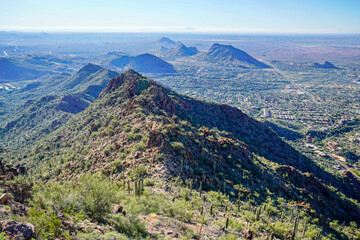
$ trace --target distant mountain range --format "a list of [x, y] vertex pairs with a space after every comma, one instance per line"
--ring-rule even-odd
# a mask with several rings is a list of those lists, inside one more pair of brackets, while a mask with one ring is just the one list
[[121, 57], [127, 55], [127, 54], [123, 52], [113, 51], [100, 56], [100, 58], [108, 59], [112, 59]]
[[17, 98], [24, 99], [40, 99], [38, 100], [29, 100], [22, 106], [11, 115], [13, 115], [2, 129], [0, 129], [0, 142], [12, 139], [14, 145], [22, 146], [56, 129], [70, 119], [73, 115], [82, 111], [92, 102], [96, 99], [102, 90], [112, 78], [118, 76], [118, 73], [103, 68], [94, 64], [89, 63], [74, 74], [72, 75], [64, 73], [42, 79], [27, 85], [16, 94]]
[[93, 97], [96, 98], [101, 91], [110, 79], [118, 75], [118, 73], [101, 67], [95, 64], [89, 63], [82, 68], [77, 72], [67, 79], [60, 84], [61, 91], [66, 92], [80, 92], [88, 94]]
[[143, 54], [135, 56], [123, 56], [119, 58], [113, 59], [110, 63], [115, 66], [122, 69], [126, 70], [127, 69], [133, 69], [139, 72], [148, 73], [175, 73], [175, 70], [173, 66], [167, 62], [151, 54], [145, 53], [147, 54]]
[[326, 61], [322, 64], [318, 63], [315, 63], [311, 66], [315, 68], [330, 69], [338, 69], [338, 67], [337, 67], [330, 62]]
[[83, 67], [73, 74], [66, 73], [62, 73], [50, 76], [45, 76], [36, 80], [35, 82], [30, 83], [20, 90], [23, 94], [27, 94], [27, 98], [31, 99], [36, 96], [43, 96], [51, 94], [56, 95], [66, 93], [82, 93], [84, 97], [91, 101], [95, 99], [110, 79], [118, 75], [118, 73], [101, 67], [95, 64], [89, 63]]
[[81, 57], [71, 56], [56, 56], [49, 54], [45, 55], [25, 54], [8, 57], [0, 58], [0, 81], [18, 81], [31, 80], [39, 78], [46, 75], [55, 75], [61, 73], [72, 73], [86, 62], [86, 64], [90, 60], [84, 60], [88, 58]]
[[159, 39], [156, 42], [157, 44], [165, 46], [176, 46], [180, 43], [178, 42], [176, 42], [167, 37], [163, 37]]
[[52, 72], [48, 71], [43, 71], [35, 69], [22, 66], [14, 60], [6, 58], [0, 58], [0, 81], [4, 81], [8, 80], [13, 81], [27, 80], [36, 79]]
[[216, 43], [211, 46], [211, 47], [208, 51], [192, 56], [193, 60], [201, 61], [205, 62], [219, 65], [235, 67], [252, 68], [271, 68], [268, 65], [254, 58], [245, 52], [230, 45], [223, 45]]
[[183, 44], [181, 44], [177, 47], [164, 52], [159, 53], [158, 56], [166, 60], [173, 60], [179, 58], [185, 57], [192, 56], [200, 52], [199, 51], [197, 48], [193, 47], [187, 47]]

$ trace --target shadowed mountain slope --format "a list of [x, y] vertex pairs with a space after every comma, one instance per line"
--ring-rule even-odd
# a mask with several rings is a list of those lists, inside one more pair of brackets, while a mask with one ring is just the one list
[[105, 87], [109, 80], [118, 75], [118, 73], [101, 67], [94, 64], [90, 63], [80, 68], [76, 73], [72, 74], [67, 73], [63, 73], [52, 76], [47, 76], [39, 79], [27, 85], [16, 94], [23, 99], [35, 99], [43, 96], [50, 95], [56, 95], [69, 93], [76, 94], [82, 94], [79, 97], [92, 101], [97, 98], [102, 89]]
[[30, 68], [24, 67], [15, 62], [16, 61], [5, 58], [0, 58], [0, 81], [3, 80], [17, 81], [22, 80], [29, 80], [38, 78], [50, 73], [50, 72], [46, 71], [42, 71]]
[[327, 61], [325, 61], [324, 64], [316, 63], [315, 62], [312, 66], [315, 68], [330, 69], [338, 69], [336, 66], [331, 63]]
[[[0, 142], [2, 145], [11, 142], [10, 148], [14, 148], [28, 144], [55, 130], [70, 119], [74, 115], [84, 110], [90, 103], [96, 99], [109, 80], [118, 75], [117, 73], [93, 64], [88, 64], [72, 75], [64, 73], [37, 81], [28, 85], [17, 93], [18, 98], [31, 99], [18, 109], [14, 111], [8, 121], [0, 129]], [[40, 100], [31, 100], [41, 98]]]

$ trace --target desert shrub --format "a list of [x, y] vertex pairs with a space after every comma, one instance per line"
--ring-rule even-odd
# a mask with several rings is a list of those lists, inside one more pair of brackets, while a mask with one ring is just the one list
[[54, 239], [58, 237], [64, 237], [67, 239], [71, 239], [68, 233], [61, 230], [61, 222], [57, 216], [53, 211], [49, 210], [48, 211], [37, 209], [39, 208], [33, 208], [28, 213], [29, 217], [29, 221], [35, 226], [36, 232], [39, 239]]
[[112, 185], [111, 181], [101, 179], [90, 175], [85, 175], [81, 180], [82, 185], [83, 183], [84, 190], [82, 198], [84, 211], [87, 215], [94, 219], [99, 220], [105, 215], [111, 212], [112, 208], [112, 204], [116, 202], [116, 189]]
[[131, 129], [130, 125], [126, 124], [128, 125], [125, 125], [124, 130], [124, 132], [130, 132], [131, 130]]
[[230, 218], [229, 221], [229, 226], [233, 229], [237, 231], [241, 231], [245, 226], [244, 223], [232, 218]]
[[117, 214], [112, 216], [112, 220], [111, 221], [116, 231], [117, 231], [126, 235], [126, 236], [139, 238], [142, 237], [146, 236], [146, 229], [145, 225], [140, 219], [133, 215], [131, 215], [125, 216], [121, 214]]
[[75, 239], [87, 240], [91, 240], [95, 239], [100, 240], [122, 240], [126, 240], [131, 239], [125, 235], [114, 231], [102, 234], [98, 232], [94, 231], [90, 233], [86, 233], [78, 232], [76, 236], [77, 238]]
[[133, 150], [134, 152], [137, 151], [145, 151], [146, 148], [144, 143], [140, 142], [142, 143], [138, 143], [134, 144]]
[[5, 232], [1, 232], [0, 235], [0, 240], [10, 240], [10, 237], [5, 234]]
[[183, 188], [181, 192], [180, 193], [180, 197], [185, 200], [187, 201], [190, 200], [190, 196], [191, 190], [187, 188]]
[[118, 156], [119, 161], [120, 160], [124, 160], [127, 156], [128, 155], [124, 153], [120, 153]]
[[315, 225], [310, 225], [307, 229], [305, 235], [310, 239], [316, 239], [319, 234], [321, 233], [321, 229]]
[[138, 133], [131, 133], [129, 134], [128, 135], [128, 139], [132, 141], [139, 140], [143, 139], [142, 138], [142, 135]]
[[119, 125], [119, 121], [118, 120], [114, 118], [115, 119], [112, 119], [110, 124], [114, 127], [120, 126]]
[[226, 195], [219, 192], [211, 191], [210, 190], [207, 194], [207, 198], [208, 198], [210, 203], [215, 206], [218, 207], [225, 205], [229, 205], [229, 197]]
[[120, 160], [116, 160], [112, 162], [112, 163], [114, 167], [114, 171], [121, 171], [122, 169], [122, 162]]
[[106, 146], [103, 151], [106, 156], [107, 154], [107, 156], [114, 150], [114, 146], [111, 144], [110, 144]]
[[238, 238], [237, 236], [233, 234], [227, 233], [228, 234], [224, 234], [219, 237], [219, 240], [237, 240]]
[[140, 129], [137, 127], [133, 127], [132, 130], [133, 133], [139, 133]]
[[111, 136], [115, 135], [114, 134], [114, 130], [109, 128], [106, 130], [106, 135]]
[[146, 186], [150, 187], [155, 185], [155, 180], [151, 178], [146, 178], [144, 181], [144, 186]]
[[172, 217], [176, 217], [182, 220], [187, 222], [191, 222], [191, 220], [194, 214], [194, 212], [192, 209], [191, 205], [188, 201], [182, 200], [175, 200], [173, 204], [167, 209], [167, 214]]
[[150, 192], [148, 191], [144, 191], [142, 195], [139, 197], [127, 199], [127, 201], [126, 208], [128, 212], [134, 215], [141, 214], [160, 213], [164, 211], [170, 207], [168, 206], [172, 203], [162, 194], [158, 194], [154, 195]]
[[158, 153], [157, 156], [157, 160], [160, 161], [164, 160], [165, 159], [165, 155], [162, 153]]
[[139, 165], [135, 168], [133, 168], [131, 174], [130, 172], [131, 177], [135, 178], [136, 179], [140, 177], [145, 176], [147, 173], [147, 167], [142, 164]]
[[118, 187], [109, 180], [93, 175], [84, 175], [78, 183], [69, 182], [61, 183], [49, 183], [45, 186], [35, 186], [34, 189], [36, 193], [32, 201], [32, 205], [45, 210], [52, 209], [53, 205], [65, 213], [72, 215], [81, 216], [86, 215], [86, 216], [95, 220], [100, 220], [112, 211], [112, 205], [119, 199], [117, 199], [119, 191]]
[[171, 142], [171, 145], [174, 149], [175, 150], [179, 152], [183, 150], [184, 148], [184, 147], [183, 143], [179, 142]]
[[97, 132], [92, 132], [90, 136], [91, 138], [95, 138], [99, 136], [100, 134]]
[[273, 226], [273, 231], [276, 235], [276, 236], [284, 238], [286, 237], [291, 228], [291, 226], [289, 224], [277, 221]]

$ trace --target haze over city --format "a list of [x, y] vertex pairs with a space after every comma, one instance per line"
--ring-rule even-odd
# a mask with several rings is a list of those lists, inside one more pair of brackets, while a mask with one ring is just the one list
[[339, 33], [360, 33], [360, 2], [356, 0], [339, 1], [335, 0], [274, 0], [270, 1], [264, 0], [247, 1], [243, 0], [203, 0], [195, 1], [185, 0], [175, 1], [159, 0], [149, 1], [145, 0], [131, 1], [105, 0], [101, 1], [93, 0], [54, 0], [50, 1], [36, 0], [18, 0], [14, 1], [1, 1], [0, 30], [33, 31], [110, 32], [204, 32], [209, 33], [213, 32], [232, 33], [310, 33], [314, 34]]

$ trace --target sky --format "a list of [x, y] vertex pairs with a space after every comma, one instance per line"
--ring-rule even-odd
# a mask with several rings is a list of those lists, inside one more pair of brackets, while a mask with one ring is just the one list
[[73, 32], [168, 32], [241, 33], [304, 33], [323, 34], [360, 33], [360, 0], [228, 0], [92, 0], [0, 0], [0, 30], [9, 31], [14, 30], [18, 31]]

